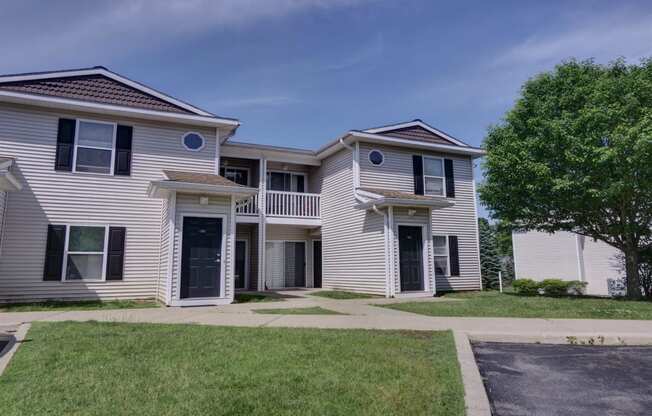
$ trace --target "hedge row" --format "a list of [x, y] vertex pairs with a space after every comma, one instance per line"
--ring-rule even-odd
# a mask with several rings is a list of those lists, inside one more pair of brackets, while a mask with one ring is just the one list
[[573, 295], [583, 295], [587, 282], [573, 281], [566, 281], [559, 279], [545, 279], [541, 281], [535, 281], [531, 279], [518, 279], [513, 282], [512, 285], [517, 294], [530, 296], [535, 295], [540, 295], [554, 297]]

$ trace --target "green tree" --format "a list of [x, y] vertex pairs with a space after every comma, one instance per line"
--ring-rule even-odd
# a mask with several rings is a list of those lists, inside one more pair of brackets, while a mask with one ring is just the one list
[[488, 154], [483, 165], [486, 180], [480, 189], [480, 197], [495, 217], [512, 224], [523, 230], [559, 231], [567, 230], [602, 241], [623, 251], [626, 259], [627, 296], [639, 299], [641, 293], [638, 273], [641, 253], [652, 246], [652, 65], [652, 60], [645, 60], [639, 65], [627, 65], [622, 59], [605, 66], [591, 61], [566, 61], [550, 72], [541, 74], [526, 82], [516, 103], [499, 125], [491, 127], [484, 143]]
[[498, 249], [494, 227], [484, 218], [479, 218], [478, 221], [479, 232], [481, 269], [481, 275], [484, 288], [496, 289], [499, 287], [498, 276], [498, 272], [502, 269], [501, 264], [501, 260]]

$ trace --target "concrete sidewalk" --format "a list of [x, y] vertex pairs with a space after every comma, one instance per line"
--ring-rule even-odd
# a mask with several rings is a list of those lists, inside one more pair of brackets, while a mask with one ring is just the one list
[[[372, 305], [416, 300], [432, 302], [447, 301], [440, 298], [398, 299], [373, 299], [335, 300], [304, 295], [310, 292], [288, 292], [292, 297], [282, 301], [238, 304], [213, 307], [132, 309], [128, 310], [65, 311], [39, 312], [0, 313], [0, 327], [38, 321], [87, 321], [91, 320], [119, 322], [164, 323], [185, 323], [227, 326], [245, 326], [339, 328], [429, 330], [454, 330], [481, 337], [485, 340], [490, 340], [494, 337], [506, 340], [513, 338], [523, 339], [529, 337], [544, 342], [548, 339], [552, 342], [558, 342], [568, 337], [587, 338], [592, 337], [623, 338], [629, 343], [652, 344], [652, 321], [615, 320], [489, 318], [430, 317], [379, 307]], [[316, 306], [336, 311], [348, 315], [266, 315], [253, 313], [258, 309], [305, 308]]]

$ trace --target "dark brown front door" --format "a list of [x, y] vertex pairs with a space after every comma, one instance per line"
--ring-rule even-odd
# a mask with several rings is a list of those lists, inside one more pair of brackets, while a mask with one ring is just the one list
[[220, 297], [221, 269], [222, 219], [218, 218], [184, 217], [183, 222], [183, 233], [181, 279], [181, 298]]
[[245, 240], [236, 240], [235, 271], [235, 289], [245, 289], [246, 281], [246, 248], [247, 246]]
[[423, 270], [422, 231], [422, 227], [406, 226], [398, 226], [399, 240], [400, 281], [401, 291], [419, 291], [424, 290], [423, 283]]
[[314, 266], [313, 270], [314, 288], [322, 288], [322, 245], [321, 241], [313, 241], [313, 266]]

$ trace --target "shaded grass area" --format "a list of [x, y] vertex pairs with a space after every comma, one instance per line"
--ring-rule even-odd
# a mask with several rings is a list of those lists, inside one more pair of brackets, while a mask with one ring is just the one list
[[270, 302], [283, 301], [283, 298], [281, 296], [273, 294], [253, 293], [236, 293], [234, 299], [234, 303], [249, 303], [266, 302]]
[[443, 295], [447, 298], [461, 300], [454, 302], [412, 302], [391, 304], [382, 306], [397, 310], [433, 316], [470, 317], [502, 317], [564, 319], [628, 319], [647, 320], [652, 319], [652, 302], [646, 301], [630, 301], [615, 299], [588, 297], [571, 297], [555, 298], [539, 296], [521, 296], [511, 293], [488, 292], [452, 293]]
[[254, 309], [253, 312], [261, 314], [269, 314], [292, 315], [345, 315], [345, 314], [335, 311], [319, 307], [307, 307], [303, 308], [289, 308], [267, 309]]
[[312, 296], [315, 296], [333, 299], [345, 300], [348, 299], [362, 299], [377, 298], [378, 296], [373, 295], [369, 294], [350, 292], [344, 291], [330, 290], [325, 291], [320, 291], [309, 294]]
[[113, 309], [127, 309], [150, 308], [156, 308], [162, 306], [154, 300], [109, 300], [105, 301], [99, 300], [89, 300], [87, 301], [48, 301], [28, 303], [22, 303], [0, 304], [0, 312], [18, 312], [41, 311], [63, 311], [86, 310]]
[[27, 338], [0, 379], [0, 400], [3, 416], [16, 415], [233, 415], [409, 415], [419, 414], [464, 415], [463, 388], [451, 332], [434, 332], [215, 327], [194, 325], [59, 322], [55, 323], [37, 322], [33, 324]]

